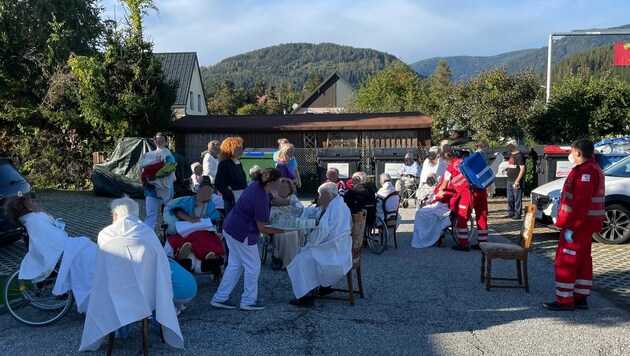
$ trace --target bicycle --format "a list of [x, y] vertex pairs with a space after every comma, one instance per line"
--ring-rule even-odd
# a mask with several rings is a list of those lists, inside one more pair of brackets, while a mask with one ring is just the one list
[[52, 293], [58, 274], [58, 268], [55, 268], [51, 274], [43, 280], [39, 282], [33, 282], [29, 280], [19, 280], [19, 269], [11, 274], [7, 279], [3, 289], [4, 295], [4, 304], [9, 314], [18, 321], [30, 326], [44, 326], [52, 324], [59, 320], [71, 309], [73, 302], [73, 296], [70, 291], [58, 297]]

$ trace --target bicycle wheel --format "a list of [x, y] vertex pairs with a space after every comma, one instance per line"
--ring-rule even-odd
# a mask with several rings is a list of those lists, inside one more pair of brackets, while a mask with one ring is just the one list
[[382, 218], [377, 216], [374, 226], [367, 228], [367, 233], [366, 235], [368, 248], [375, 254], [380, 254], [386, 250], [388, 242], [388, 230]]
[[56, 269], [45, 280], [35, 283], [25, 280], [18, 280], [19, 270], [15, 272], [7, 278], [4, 288], [4, 302], [7, 310], [12, 317], [21, 322], [30, 326], [43, 326], [52, 324], [62, 318], [70, 309], [73, 303], [73, 297], [71, 291], [61, 296], [52, 295], [52, 291], [56, 281], [57, 275]]
[[270, 237], [266, 234], [262, 234], [259, 236], [258, 243], [258, 247], [261, 260], [261, 264], [264, 264], [266, 260], [268, 252], [269, 238]]

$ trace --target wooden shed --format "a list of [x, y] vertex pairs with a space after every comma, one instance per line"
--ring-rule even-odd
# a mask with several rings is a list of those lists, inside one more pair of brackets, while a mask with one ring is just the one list
[[243, 138], [245, 147], [254, 148], [277, 148], [277, 140], [282, 137], [286, 138], [297, 148], [311, 149], [335, 147], [358, 147], [367, 155], [372, 148], [385, 147], [418, 147], [431, 145], [431, 117], [417, 112], [401, 113], [317, 114], [258, 116], [186, 116], [172, 122], [171, 129], [175, 134], [175, 149], [189, 160], [198, 160], [201, 152], [207, 149], [207, 143], [211, 140], [219, 140], [231, 136], [239, 136]]

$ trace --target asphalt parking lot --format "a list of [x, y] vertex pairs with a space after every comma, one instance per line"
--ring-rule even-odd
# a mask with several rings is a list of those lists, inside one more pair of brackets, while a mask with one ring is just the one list
[[[554, 313], [541, 309], [541, 303], [554, 299], [553, 262], [557, 233], [543, 226], [536, 227], [530, 263], [531, 293], [526, 293], [521, 289], [493, 289], [488, 293], [479, 282], [479, 252], [456, 252], [447, 247], [416, 250], [410, 247], [414, 209], [405, 209], [398, 237], [399, 249], [391, 248], [378, 256], [364, 249], [362, 260], [363, 280], [366, 296], [353, 307], [343, 302], [317, 300], [316, 307], [305, 309], [295, 308], [286, 302], [293, 297], [287, 272], [274, 271], [266, 264], [261, 271], [259, 298], [269, 305], [265, 311], [216, 310], [208, 304], [216, 287], [205, 274], [197, 276], [199, 287], [198, 295], [179, 318], [186, 344], [185, 350], [175, 350], [159, 342], [159, 336], [150, 334], [150, 354], [241, 354], [245, 355], [272, 354], [312, 354], [463, 355], [499, 354], [626, 355], [630, 345], [627, 333], [630, 327], [629, 303], [630, 283], [630, 245], [613, 246], [594, 243], [595, 288], [588, 311]], [[74, 310], [54, 325], [40, 328], [22, 326], [6, 314], [0, 315], [2, 355], [18, 353], [56, 355], [75, 354], [80, 342], [83, 317]], [[96, 237], [99, 231], [110, 223], [108, 204], [111, 198], [96, 197], [86, 192], [44, 192], [38, 192], [38, 201], [46, 211], [65, 220], [69, 235]], [[505, 241], [518, 235], [521, 223], [500, 219], [505, 203], [499, 198], [490, 201], [490, 241]], [[16, 268], [24, 252], [21, 244], [0, 248], [0, 274]], [[133, 328], [129, 339], [115, 342], [114, 354], [138, 354], [141, 344], [139, 326]], [[512, 262], [494, 262], [494, 275], [514, 275]], [[241, 282], [231, 297], [237, 300], [242, 290]]]

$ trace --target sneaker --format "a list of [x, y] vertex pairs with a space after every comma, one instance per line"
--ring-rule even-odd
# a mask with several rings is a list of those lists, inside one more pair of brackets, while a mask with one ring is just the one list
[[187, 259], [189, 256], [192, 250], [192, 244], [189, 242], [185, 242], [180, 248], [178, 252], [178, 259]]
[[513, 218], [514, 215], [512, 214], [507, 214], [503, 216], [500, 217], [505, 219], [509, 218]]
[[576, 309], [587, 310], [588, 310], [587, 298], [581, 298], [580, 299], [576, 299], [574, 300], [575, 306]]
[[217, 258], [215, 253], [214, 252], [210, 252], [205, 256], [205, 260], [215, 259]]
[[312, 307], [314, 304], [314, 298], [312, 297], [301, 297], [303, 298], [293, 299], [289, 300], [289, 304], [299, 307]]
[[325, 296], [334, 293], [335, 291], [332, 287], [328, 287], [320, 286], [318, 290], [317, 295], [321, 296]]
[[213, 300], [209, 303], [213, 306], [217, 308], [228, 309], [233, 309], [237, 308], [237, 304], [229, 300], [228, 300], [221, 302], [215, 301]]
[[249, 305], [245, 305], [241, 304], [240, 307], [241, 310], [252, 311], [262, 310], [266, 308], [266, 305], [263, 304], [257, 301], [253, 304]]
[[465, 246], [455, 245], [451, 247], [452, 250], [459, 251], [463, 251], [467, 252], [471, 250], [470, 249], [469, 246]]
[[573, 311], [574, 307], [561, 304], [556, 301], [555, 301], [551, 303], [543, 303], [543, 307], [546, 309], [554, 311]]
[[472, 250], [481, 250], [480, 245], [478, 244], [473, 244], [468, 247]]
[[519, 220], [521, 219], [521, 215], [516, 215], [511, 218], [514, 220]]

